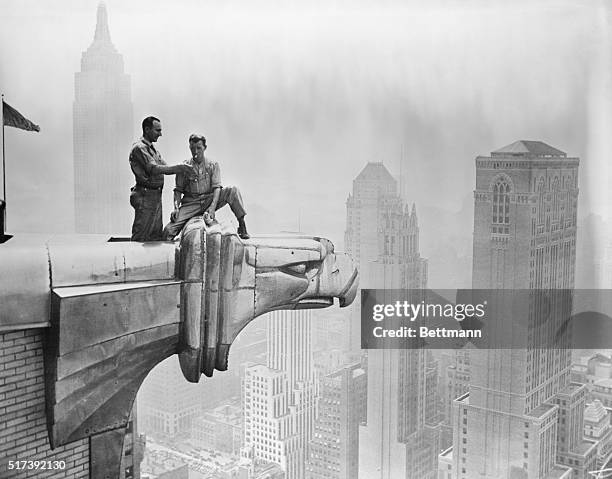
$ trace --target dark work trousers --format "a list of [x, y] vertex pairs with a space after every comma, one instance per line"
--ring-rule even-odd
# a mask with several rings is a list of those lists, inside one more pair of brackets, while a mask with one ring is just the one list
[[[193, 217], [202, 215], [210, 206], [212, 202], [214, 193], [212, 192], [196, 197], [188, 195], [183, 196], [177, 217], [174, 222], [173, 220], [165, 226], [163, 234], [164, 239], [173, 239], [182, 229], [185, 224]], [[217, 210], [228, 203], [236, 218], [241, 218], [246, 214], [240, 192], [238, 188], [233, 186], [222, 187], [216, 207]]]
[[135, 215], [132, 230], [132, 235], [131, 240], [143, 242], [148, 241], [157, 241], [162, 240], [162, 193], [161, 189], [150, 189], [138, 186], [131, 188], [130, 202], [135, 211]]

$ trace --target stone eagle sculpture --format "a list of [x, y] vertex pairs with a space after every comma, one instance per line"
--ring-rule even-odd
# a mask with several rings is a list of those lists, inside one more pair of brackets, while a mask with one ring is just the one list
[[[0, 246], [0, 330], [47, 327], [44, 345], [47, 418], [50, 442], [53, 448], [84, 437], [98, 438], [101, 450], [121, 439], [138, 389], [151, 369], [171, 355], [178, 354], [182, 371], [187, 381], [198, 382], [201, 374], [211, 376], [214, 370], [227, 370], [229, 348], [242, 329], [256, 317], [273, 310], [329, 307], [338, 297], [340, 306], [348, 306], [356, 296], [359, 275], [350, 257], [335, 251], [332, 243], [324, 238], [296, 235], [255, 237], [243, 242], [236, 234], [222, 231], [219, 225], [207, 226], [200, 217], [185, 226], [179, 242], [159, 242], [143, 243], [116, 241], [97, 235], [75, 235], [46, 238], [33, 235], [16, 236]], [[101, 457], [100, 462], [112, 461], [110, 457]]]

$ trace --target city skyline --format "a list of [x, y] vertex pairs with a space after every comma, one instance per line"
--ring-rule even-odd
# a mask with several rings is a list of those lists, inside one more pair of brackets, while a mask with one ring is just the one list
[[[485, 8], [477, 1], [467, 11], [447, 1], [448, 10], [411, 6], [398, 11], [393, 4], [379, 12], [381, 20], [377, 27], [366, 20], [373, 7], [364, 1], [360, 9], [304, 9], [326, 34], [315, 42], [307, 42], [317, 34], [290, 7], [268, 18], [266, 8], [255, 13], [260, 25], [242, 23], [243, 15], [233, 9], [186, 12], [187, 4], [178, 4], [167, 12], [168, 26], [160, 25], [161, 16], [135, 2], [130, 8], [111, 2], [106, 3], [115, 46], [121, 51], [132, 80], [134, 112], [132, 134], [138, 137], [140, 119], [153, 112], [163, 119], [164, 135], [157, 146], [171, 164], [188, 158], [186, 138], [193, 131], [202, 131], [209, 139], [209, 155], [222, 162], [225, 180], [242, 186], [253, 224], [260, 230], [319, 230], [341, 247], [343, 232], [335, 220], [343, 215], [342, 201], [352, 178], [367, 161], [383, 161], [394, 175], [403, 174], [401, 192], [420, 204], [420, 218], [462, 218], [449, 240], [424, 230], [423, 255], [442, 254], [444, 248], [455, 247], [459, 254], [470, 254], [469, 241], [471, 215], [463, 213], [460, 205], [468, 203], [472, 180], [466, 159], [515, 138], [541, 139], [589, 158], [588, 148], [605, 149], [606, 116], [598, 110], [608, 90], [604, 75], [577, 76], [571, 59], [584, 49], [591, 53], [582, 61], [602, 69], [599, 53], [606, 46], [606, 10], [562, 0], [541, 2], [527, 9], [496, 5]], [[24, 67], [28, 46], [1, 42], [0, 53], [9, 61], [7, 69], [0, 71], [0, 81], [8, 101], [37, 118], [43, 129], [35, 140], [13, 132], [7, 133], [8, 198], [18, 198], [18, 191], [32, 183], [58, 185], [52, 198], [46, 198], [44, 211], [25, 214], [28, 202], [38, 197], [38, 190], [18, 204], [9, 203], [9, 227], [17, 231], [72, 231], [71, 115], [74, 81], [82, 46], [91, 42], [91, 24], [98, 1], [72, 4], [70, 12], [36, 6], [37, 18], [22, 10], [21, 2], [3, 2], [6, 36], [15, 25], [36, 36], [55, 39], [43, 45], [46, 86], [54, 91], [41, 102], [19, 92], [34, 77], [18, 82], [8, 73], [35, 70], [39, 64]], [[220, 41], [206, 42], [201, 56], [183, 39], [197, 13], [216, 19], [204, 29], [205, 38], [214, 34]], [[494, 31], [501, 21], [528, 33], [529, 52]], [[362, 48], [361, 57], [379, 70], [378, 83], [358, 69], [358, 64], [344, 48]], [[587, 196], [580, 206], [579, 219], [592, 213], [610, 216], [601, 211], [609, 202]], [[51, 150], [56, 157], [25, 177], [21, 162], [11, 158], [46, 158]], [[378, 35], [380, 30], [387, 30], [379, 39], [391, 58], [373, 59], [366, 35]], [[304, 62], [300, 68], [279, 49], [268, 47], [260, 28], [271, 27], [268, 34]], [[580, 182], [599, 185], [601, 169], [587, 163]], [[570, 68], [551, 92], [536, 88], [552, 71], [561, 74]], [[562, 32], [553, 42], [529, 26], [541, 24], [543, 17], [550, 28]], [[514, 102], [502, 103], [496, 86], [515, 84]], [[333, 18], [342, 18], [348, 46], [335, 41]], [[276, 121], [252, 121], [251, 115], [237, 117], [238, 104], [250, 112], [260, 111]], [[169, 53], [162, 40], [147, 34], [151, 28], [173, 39], [177, 54]], [[465, 26], [489, 24], [473, 37], [452, 21], [458, 15]], [[333, 65], [315, 60], [328, 44], [332, 55], [343, 58]], [[335, 200], [328, 203], [313, 193], [308, 186], [316, 182]], [[542, 66], [531, 70], [529, 78], [520, 75], [521, 60]], [[256, 69], [249, 57], [251, 52], [268, 60]], [[396, 28], [400, 19], [413, 26], [410, 35]], [[472, 79], [464, 88], [449, 81], [456, 76]], [[292, 172], [309, 180], [289, 187]], [[241, 34], [230, 25], [232, 17], [247, 29]], [[282, 205], [288, 194], [295, 199], [291, 208], [267, 205]], [[482, 67], [475, 64], [468, 52], [481, 53]], [[340, 95], [337, 88], [351, 79], [353, 86]], [[434, 73], [448, 63], [449, 78]], [[166, 187], [165, 212], [170, 212], [170, 189]], [[255, 79], [248, 87], [234, 77]], [[557, 2], [560, 8], [552, 17], [548, 8]], [[328, 170], [332, 182], [314, 173]], [[445, 272], [432, 271], [432, 278], [445, 278]], [[449, 33], [437, 37], [434, 33], [445, 27]], [[480, 70], [489, 63], [497, 67], [485, 72]], [[422, 53], [409, 45], [424, 44]], [[590, 188], [605, 195], [604, 187]], [[513, 105], [519, 102], [523, 108], [515, 111]], [[430, 193], [439, 184], [439, 195]], [[439, 63], [426, 54], [434, 52]], [[133, 138], [123, 147], [127, 153]], [[584, 129], [587, 117], [592, 128]], [[508, 60], [500, 64], [499, 53]], [[124, 208], [132, 214], [126, 198]], [[266, 130], [254, 127], [264, 122]], [[388, 62], [397, 58], [394, 68]]]
[[[139, 135], [141, 118], [152, 113], [162, 118], [163, 136], [156, 145], [170, 165], [188, 158], [187, 137], [192, 131], [207, 135], [210, 156], [221, 164], [223, 183], [242, 187], [252, 234], [313, 231], [332, 240], [336, 251], [346, 250], [359, 264], [362, 288], [611, 287], [612, 169], [605, 158], [612, 147], [612, 59], [612, 9], [602, 1], [554, 0], [503, 2], [437, 0], [427, 7], [419, 2], [388, 2], [381, 8], [368, 1], [285, 5], [269, 0], [257, 8], [239, 0], [226, 5], [185, 1], [170, 7], [159, 1], [130, 3], [61, 0], [57, 7], [11, 0], [0, 6], [6, 25], [0, 32], [0, 82], [9, 102], [40, 123], [42, 134], [33, 139], [11, 129], [6, 134], [9, 232], [111, 233], [128, 236], [133, 211], [129, 204], [129, 147]], [[184, 381], [175, 357], [156, 367], [140, 388], [138, 428], [150, 434], [144, 470], [152, 477], [184, 464], [226, 479], [365, 479], [567, 479], [572, 466], [586, 479], [589, 467], [604, 466], [612, 444], [612, 359], [604, 354], [572, 361], [568, 351], [475, 353], [360, 349], [359, 301], [349, 309], [272, 313], [241, 332], [229, 356], [229, 370], [194, 385]], [[86, 97], [109, 94], [95, 122], [78, 116], [92, 104]], [[115, 79], [104, 82], [91, 66], [105, 51]], [[164, 222], [170, 213], [173, 178], [164, 187]], [[8, 48], [17, 34], [29, 40]], [[37, 37], [39, 61], [31, 61]], [[227, 211], [218, 216], [223, 225], [230, 221]], [[131, 438], [142, 447], [134, 425]], [[519, 239], [508, 248], [509, 236]]]

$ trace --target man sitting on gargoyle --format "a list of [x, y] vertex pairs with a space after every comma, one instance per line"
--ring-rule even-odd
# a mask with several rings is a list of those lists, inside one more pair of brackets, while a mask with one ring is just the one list
[[189, 138], [189, 147], [193, 157], [184, 163], [191, 166], [195, 172], [195, 176], [191, 179], [182, 174], [176, 174], [176, 187], [174, 191], [174, 210], [171, 214], [171, 221], [165, 226], [163, 234], [164, 239], [171, 240], [180, 232], [188, 220], [196, 216], [204, 215], [206, 222], [214, 219], [216, 210], [228, 204], [238, 221], [238, 236], [243, 239], [249, 238], [244, 218], [246, 214], [239, 189], [233, 186], [222, 186], [221, 181], [219, 164], [203, 155], [206, 148], [206, 138], [202, 135], [192, 134]]

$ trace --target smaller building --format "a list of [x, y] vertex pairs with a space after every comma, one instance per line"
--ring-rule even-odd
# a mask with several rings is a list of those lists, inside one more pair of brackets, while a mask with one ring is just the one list
[[156, 366], [144, 381], [138, 393], [138, 420], [139, 427], [145, 434], [168, 439], [185, 438], [189, 437], [192, 427], [193, 420], [200, 415], [203, 402], [203, 383], [195, 384], [185, 381], [181, 373], [177, 355], [174, 355]]
[[455, 399], [469, 391], [470, 369], [470, 357], [469, 350], [464, 349], [453, 351], [453, 356], [451, 364], [446, 367], [445, 373], [445, 381], [441, 381], [444, 385], [444, 407], [443, 414], [446, 421], [449, 422], [452, 415], [452, 404]]
[[193, 442], [200, 447], [213, 449], [235, 455], [240, 455], [241, 440], [243, 431], [242, 426], [243, 420], [242, 411], [239, 405], [231, 404], [225, 404], [211, 410], [194, 419], [192, 427], [192, 432], [191, 437]]
[[586, 384], [591, 392], [594, 384], [599, 380], [612, 378], [612, 359], [611, 357], [601, 353], [597, 353], [587, 356], [580, 357], [580, 360], [572, 365], [572, 380], [581, 383]]
[[611, 411], [605, 408], [599, 399], [595, 401], [587, 406], [584, 413], [584, 439], [596, 442], [597, 456], [597, 468], [600, 469], [604, 467], [605, 460], [612, 452], [612, 427], [611, 423], [612, 415]]
[[591, 398], [594, 400], [598, 400], [602, 403], [604, 407], [608, 408], [612, 408], [612, 379], [599, 379], [592, 384], [591, 391]]
[[597, 451], [595, 441], [583, 438], [584, 430], [584, 414], [586, 403], [587, 388], [583, 384], [571, 383], [556, 395], [554, 402], [559, 408], [557, 419], [557, 460], [560, 464], [571, 467], [573, 471], [572, 478], [589, 479], [588, 471], [596, 469]]
[[354, 363], [322, 377], [320, 381], [320, 393], [318, 406], [319, 414], [314, 426], [314, 433], [309, 445], [310, 454], [306, 466], [306, 479], [351, 479], [357, 477], [358, 473], [359, 453], [359, 425], [365, 417], [366, 398], [366, 374], [359, 363]]
[[452, 446], [440, 453], [438, 457], [438, 479], [453, 479], [453, 450]]
[[235, 468], [235, 472], [226, 479], [285, 479], [285, 473], [278, 464], [261, 461], [254, 461], [243, 459], [239, 465]]

